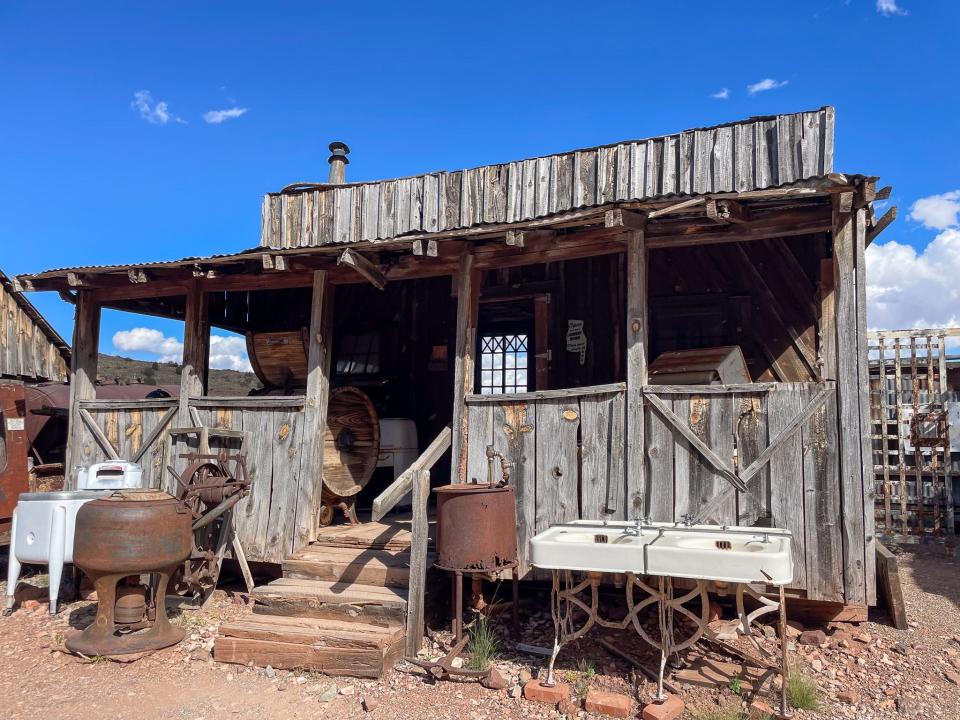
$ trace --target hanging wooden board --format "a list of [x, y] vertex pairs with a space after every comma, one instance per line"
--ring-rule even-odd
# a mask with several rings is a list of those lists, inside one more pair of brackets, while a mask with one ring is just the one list
[[367, 395], [357, 388], [348, 386], [332, 390], [329, 399], [323, 461], [323, 484], [335, 495], [345, 498], [354, 496], [367, 484], [377, 464], [380, 444], [380, 430], [377, 412]]

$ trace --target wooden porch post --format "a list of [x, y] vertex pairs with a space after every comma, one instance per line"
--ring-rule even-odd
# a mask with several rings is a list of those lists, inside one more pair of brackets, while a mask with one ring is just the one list
[[189, 407], [189, 399], [204, 396], [207, 387], [210, 335], [207, 294], [203, 290], [200, 282], [195, 280], [187, 286], [184, 332], [184, 342], [181, 378], [178, 422], [183, 428], [195, 425], [190, 418]]
[[465, 395], [472, 392], [474, 387], [474, 367], [476, 347], [476, 336], [479, 301], [479, 273], [475, 268], [475, 258], [470, 252], [460, 257], [457, 279], [458, 296], [456, 332], [456, 349], [454, 383], [451, 465], [451, 483], [466, 482], [467, 466], [467, 447], [468, 425], [465, 401]]
[[643, 386], [647, 384], [647, 255], [644, 230], [632, 230], [626, 234], [627, 250], [627, 296], [626, 329], [627, 351], [626, 378], [626, 457], [627, 519], [644, 515], [645, 471], [644, 453], [645, 443]]
[[316, 539], [317, 525], [316, 521], [321, 495], [324, 446], [324, 436], [329, 396], [330, 342], [333, 305], [333, 289], [326, 270], [314, 271], [309, 339], [303, 445], [296, 505], [295, 525], [292, 552]]
[[69, 427], [65, 470], [65, 489], [75, 489], [76, 477], [73, 467], [89, 460], [82, 447], [84, 433], [79, 404], [83, 400], [95, 399], [101, 310], [100, 304], [95, 300], [89, 290], [79, 290], [77, 296], [71, 358], [69, 409]]
[[844, 592], [846, 603], [866, 603], [865, 549], [867, 544], [865, 530], [864, 484], [873, 480], [864, 476], [863, 433], [860, 402], [861, 386], [859, 372], [860, 356], [858, 324], [858, 286], [863, 279], [856, 272], [857, 242], [851, 192], [835, 196], [833, 214], [834, 293], [836, 348], [836, 377], [838, 390], [841, 500], [841, 532], [843, 543]]

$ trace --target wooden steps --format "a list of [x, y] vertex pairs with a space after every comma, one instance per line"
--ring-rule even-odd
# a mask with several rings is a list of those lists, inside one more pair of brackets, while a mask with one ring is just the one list
[[282, 561], [283, 577], [252, 590], [253, 615], [221, 627], [215, 642], [215, 660], [288, 669], [302, 668], [334, 675], [375, 678], [389, 670], [404, 652], [408, 586], [410, 576], [410, 541], [409, 520], [320, 528], [318, 540]]
[[312, 545], [302, 550], [284, 561], [282, 565], [284, 578], [347, 582], [353, 584], [405, 587], [409, 584], [410, 552], [383, 549], [356, 547], [344, 547], [332, 545]]
[[309, 670], [337, 676], [377, 678], [391, 668], [402, 655], [404, 642], [403, 628], [385, 627], [363, 623], [319, 618], [254, 616], [222, 625], [214, 646], [214, 659], [220, 662], [243, 664], [250, 662], [259, 666], [271, 665], [276, 668]]
[[402, 627], [405, 623], [407, 601], [405, 590], [372, 585], [291, 578], [281, 578], [266, 585], [255, 588], [251, 595], [255, 602], [254, 612], [258, 614], [294, 617], [321, 618], [360, 622], [389, 627]]

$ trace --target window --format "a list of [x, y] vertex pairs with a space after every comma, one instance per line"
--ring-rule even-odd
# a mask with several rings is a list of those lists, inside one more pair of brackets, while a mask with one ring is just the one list
[[528, 336], [524, 334], [492, 335], [482, 336], [480, 342], [481, 367], [480, 378], [480, 394], [498, 394], [524, 392], [528, 391]]
[[380, 359], [379, 336], [374, 333], [364, 333], [362, 334], [346, 335], [341, 339], [336, 366], [336, 373], [344, 375], [374, 375], [380, 373]]

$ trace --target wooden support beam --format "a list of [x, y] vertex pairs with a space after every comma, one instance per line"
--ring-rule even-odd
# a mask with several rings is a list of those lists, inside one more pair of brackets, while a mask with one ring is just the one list
[[346, 265], [352, 268], [372, 284], [379, 290], [384, 290], [387, 280], [380, 268], [360, 253], [347, 248], [343, 250], [338, 259], [338, 265]]
[[468, 418], [465, 401], [466, 395], [473, 392], [477, 321], [479, 306], [479, 289], [480, 275], [475, 266], [475, 259], [473, 253], [467, 253], [460, 258], [459, 267], [456, 279], [457, 291], [456, 351], [454, 373], [453, 424], [451, 466], [451, 483], [465, 482], [467, 472]]
[[876, 196], [876, 179], [869, 178], [861, 181], [857, 186], [856, 191], [855, 207], [858, 209], [867, 206], [875, 200]]
[[875, 195], [874, 200], [876, 201], [889, 199], [892, 191], [892, 187], [888, 185], [878, 190]]
[[635, 230], [645, 230], [647, 222], [646, 216], [641, 212], [619, 209], [613, 209], [605, 212], [604, 219], [604, 225], [608, 228], [625, 228]]
[[666, 207], [651, 211], [647, 215], [647, 219], [651, 220], [655, 218], [693, 208], [705, 203], [707, 197], [703, 196], [700, 196], [685, 200]]
[[866, 244], [869, 245], [896, 219], [898, 211], [897, 205], [889, 208], [885, 214], [867, 231], [866, 238]]
[[92, 448], [85, 449], [83, 423], [80, 413], [80, 401], [95, 399], [101, 310], [99, 305], [88, 290], [82, 290], [77, 293], [74, 330], [72, 345], [69, 400], [70, 406], [68, 437], [64, 484], [65, 489], [74, 489], [76, 478], [73, 467], [92, 461]]
[[644, 230], [630, 230], [626, 236], [627, 251], [626, 268], [627, 275], [626, 342], [626, 415], [625, 419], [626, 439], [625, 457], [627, 500], [627, 517], [638, 517], [643, 515], [645, 510], [644, 500], [646, 487], [644, 450], [645, 442], [643, 387], [648, 382], [647, 353], [648, 331], [648, 313], [647, 291], [648, 257]]
[[83, 277], [79, 273], [71, 271], [67, 271], [67, 280], [68, 284], [71, 288], [75, 288], [86, 287], [86, 282], [85, 284]]
[[856, 242], [852, 204], [852, 193], [843, 193], [836, 199], [834, 209], [833, 254], [833, 294], [835, 299], [836, 375], [838, 390], [841, 510], [841, 534], [843, 541], [844, 598], [846, 602], [865, 603], [866, 599], [865, 559], [866, 539], [864, 521], [863, 463], [861, 435], [860, 396], [857, 302]]
[[412, 488], [415, 472], [419, 470], [430, 470], [451, 445], [452, 433], [451, 428], [448, 424], [437, 436], [416, 460], [381, 493], [373, 502], [371, 518], [373, 522], [379, 522]]
[[707, 198], [706, 203], [706, 214], [708, 218], [720, 224], [744, 223], [749, 221], [750, 217], [748, 209], [740, 203], [736, 201], [728, 199], [721, 199]]
[[424, 634], [425, 585], [427, 569], [428, 535], [428, 526], [427, 505], [430, 493], [430, 472], [426, 470], [415, 470], [413, 476], [413, 480], [410, 561], [406, 631], [406, 656], [415, 657], [421, 648]]
[[437, 257], [438, 251], [437, 241], [430, 239], [420, 239], [412, 241], [412, 254], [416, 256]]
[[210, 332], [208, 305], [208, 297], [198, 281], [194, 281], [187, 289], [185, 318], [184, 323], [184, 341], [179, 404], [178, 425], [190, 425], [190, 399], [206, 395], [209, 356]]
[[265, 252], [262, 256], [262, 265], [263, 269], [268, 270], [284, 271], [288, 269], [287, 257], [281, 254], [273, 255]]
[[115, 449], [88, 410], [80, 407], [79, 415], [87, 429], [100, 446], [104, 453], [112, 460], [119, 460], [120, 458]]
[[541, 243], [552, 242], [557, 236], [556, 231], [551, 229], [533, 229], [527, 230], [522, 229], [518, 230], [508, 230], [505, 235], [505, 244], [512, 247], [516, 247], [520, 248], [525, 247], [532, 243]]
[[334, 292], [326, 270], [316, 270], [314, 274], [312, 293], [307, 358], [307, 374], [304, 413], [304, 439], [300, 463], [299, 485], [297, 490], [293, 540], [290, 552], [295, 552], [316, 538], [316, 524], [321, 500], [325, 432], [330, 384], [329, 375], [331, 356], [332, 318]]

